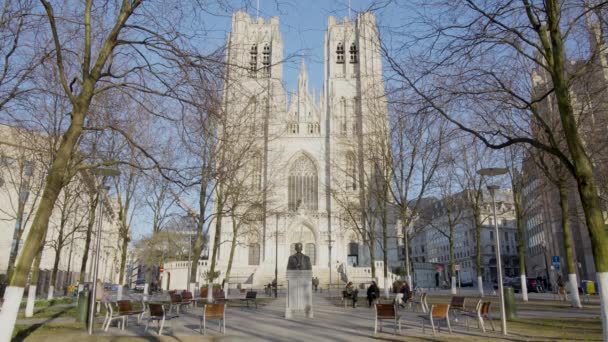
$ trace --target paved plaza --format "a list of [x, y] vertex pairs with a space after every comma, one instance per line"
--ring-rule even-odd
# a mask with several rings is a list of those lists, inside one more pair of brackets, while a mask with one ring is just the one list
[[[308, 319], [302, 315], [291, 320], [284, 319], [285, 305], [285, 297], [263, 301], [267, 304], [260, 305], [258, 309], [237, 306], [241, 303], [229, 305], [226, 314], [226, 334], [222, 335], [219, 331], [217, 321], [208, 322], [207, 336], [203, 337], [199, 331], [199, 316], [202, 308], [192, 308], [180, 313], [179, 317], [167, 322], [163, 333], [166, 337], [161, 340], [176, 340], [183, 341], [198, 340], [247, 341], [362, 341], [379, 340], [383, 341], [424, 340], [467, 340], [471, 338], [501, 340], [500, 332], [491, 332], [490, 324], [486, 323], [487, 333], [483, 334], [472, 321], [470, 330], [465, 329], [463, 320], [452, 323], [453, 334], [449, 335], [445, 329], [434, 337], [429, 328], [424, 335], [421, 328], [421, 313], [408, 310], [401, 310], [402, 322], [402, 335], [394, 335], [393, 322], [384, 322], [384, 332], [374, 335], [374, 310], [368, 307], [364, 297], [359, 298], [359, 305], [355, 308], [342, 306], [335, 297], [330, 297], [325, 293], [318, 293], [314, 295], [314, 318]], [[594, 304], [583, 310], [564, 307], [557, 310], [550, 304], [555, 302], [546, 301], [548, 305], [519, 306], [518, 315], [520, 319], [541, 317], [546, 318], [571, 317], [595, 319], [600, 315]], [[108, 332], [95, 331], [97, 336], [104, 336], [104, 340], [127, 339], [143, 336], [148, 340], [158, 340], [156, 333], [157, 327], [155, 322], [145, 333], [143, 324], [138, 326], [133, 318], [124, 332], [113, 325]], [[507, 340], [552, 340], [559, 337], [558, 330], [552, 339], [531, 339], [513, 330]], [[449, 301], [450, 297], [444, 290], [430, 294], [433, 302]], [[66, 337], [70, 340], [77, 340], [87, 336], [82, 333]], [[531, 294], [531, 299], [544, 297], [548, 294]], [[71, 318], [64, 318], [52, 323], [66, 322]], [[498, 330], [501, 322], [494, 320], [494, 325]], [[40, 321], [27, 320], [32, 324]]]

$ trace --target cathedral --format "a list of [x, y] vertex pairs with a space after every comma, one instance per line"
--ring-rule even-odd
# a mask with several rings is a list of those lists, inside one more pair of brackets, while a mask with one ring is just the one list
[[[232, 28], [227, 41], [227, 63], [222, 108], [227, 118], [223, 126], [224, 146], [218, 154], [218, 168], [231, 169], [231, 165], [239, 165], [238, 170], [217, 186], [214, 204], [222, 202], [225, 208], [221, 218], [221, 236], [215, 239], [215, 222], [211, 224], [209, 242], [217, 244], [217, 261], [221, 280], [258, 286], [272, 282], [277, 267], [279, 284], [284, 279], [287, 262], [297, 242], [302, 243], [304, 253], [310, 257], [314, 275], [323, 284], [350, 280], [371, 281], [369, 242], [364, 244], [365, 239], [374, 241], [376, 277], [395, 277], [390, 271], [402, 264], [397, 226], [388, 204], [372, 205], [376, 208], [384, 206], [384, 217], [390, 229], [386, 241], [368, 231], [380, 229], [379, 219], [371, 218], [361, 210], [363, 204], [369, 207], [373, 200], [369, 196], [374, 178], [381, 168], [372, 161], [371, 155], [385, 153], [388, 145], [388, 122], [383, 80], [379, 39], [374, 14], [361, 12], [354, 21], [329, 17], [324, 43], [324, 83], [320, 92], [310, 88], [305, 62], [301, 61], [297, 89], [291, 92], [285, 90], [283, 82], [283, 41], [278, 18], [253, 18], [243, 11], [233, 14]], [[389, 273], [383, 274], [382, 251], [387, 251]]]

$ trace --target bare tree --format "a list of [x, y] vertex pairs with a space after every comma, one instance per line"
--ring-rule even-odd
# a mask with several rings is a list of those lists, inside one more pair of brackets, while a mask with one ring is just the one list
[[[439, 112], [447, 120], [459, 128], [475, 136], [491, 148], [498, 149], [520, 143], [526, 144], [557, 157], [575, 178], [591, 240], [597, 275], [604, 292], [608, 291], [608, 252], [604, 247], [608, 242], [599, 194], [599, 188], [589, 144], [585, 143], [584, 127], [577, 124], [578, 120], [587, 110], [579, 110], [575, 103], [574, 89], [576, 81], [589, 76], [593, 70], [602, 70], [605, 65], [605, 45], [602, 41], [607, 3], [598, 1], [513, 1], [508, 3], [467, 0], [462, 2], [437, 1], [403, 5], [418, 17], [416, 30], [401, 27], [400, 32], [408, 32], [400, 42], [392, 41], [397, 50], [386, 47], [385, 51], [391, 67], [397, 78], [414, 91], [426, 104]], [[604, 297], [602, 306], [603, 316], [604, 338], [608, 338], [608, 305]], [[532, 110], [535, 105], [549, 106], [553, 106], [545, 117]], [[552, 117], [558, 122], [563, 133], [555, 132], [548, 122]], [[558, 135], [564, 138], [568, 152], [560, 148]], [[414, 45], [418, 48], [406, 55], [403, 49]], [[531, 131], [530, 121], [539, 129]], [[532, 91], [542, 85], [545, 91]], [[424, 11], [432, 5], [433, 11]]]

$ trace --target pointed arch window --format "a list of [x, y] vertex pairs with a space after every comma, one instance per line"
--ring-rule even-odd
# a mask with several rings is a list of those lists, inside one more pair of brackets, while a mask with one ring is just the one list
[[290, 211], [296, 211], [300, 209], [312, 211], [316, 211], [318, 208], [318, 183], [317, 168], [311, 159], [306, 156], [301, 156], [293, 163], [289, 171], [288, 182], [288, 207]]
[[346, 186], [347, 190], [353, 190], [353, 191], [357, 190], [357, 175], [356, 158], [354, 152], [349, 152], [346, 156]]
[[251, 265], [259, 265], [260, 263], [260, 244], [258, 243], [251, 243], [250, 245], [249, 243], [248, 254], [248, 264]]
[[305, 251], [304, 254], [308, 256], [309, 256], [311, 264], [312, 265], [316, 265], [316, 245], [313, 243], [306, 243], [305, 247]]
[[247, 112], [249, 115], [250, 126], [250, 130], [251, 134], [255, 134], [256, 130], [256, 125], [259, 125], [257, 116], [258, 116], [258, 107], [257, 98], [253, 95], [249, 100], [248, 109], [247, 107]]
[[262, 190], [263, 181], [262, 177], [263, 165], [263, 161], [262, 156], [258, 153], [257, 153], [253, 156], [252, 161], [252, 171], [251, 175], [252, 179], [252, 187], [253, 189], [258, 191]]
[[258, 49], [257, 44], [253, 44], [250, 50], [250, 60], [249, 73], [250, 77], [255, 77], [256, 75], [258, 56]]
[[270, 77], [271, 51], [269, 44], [265, 44], [263, 48], [262, 59], [263, 68], [264, 76], [266, 77]]
[[356, 44], [353, 42], [351, 45], [349, 50], [350, 54], [350, 63], [358, 63], [358, 50]]
[[337, 46], [336, 53], [336, 60], [338, 64], [343, 64], [344, 62], [344, 51], [345, 53], [344, 44], [343, 46], [342, 42], [339, 42]]
[[341, 135], [346, 135], [347, 133], [347, 115], [346, 117], [347, 107], [346, 100], [343, 96], [340, 100], [339, 111], [340, 112], [339, 119], [339, 131]]

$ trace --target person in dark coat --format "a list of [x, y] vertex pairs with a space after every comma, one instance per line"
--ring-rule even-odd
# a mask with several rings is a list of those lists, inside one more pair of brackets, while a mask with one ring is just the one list
[[375, 281], [372, 281], [372, 284], [368, 287], [367, 292], [367, 298], [369, 306], [370, 307], [372, 306], [372, 302], [376, 299], [378, 298], [379, 290]]

